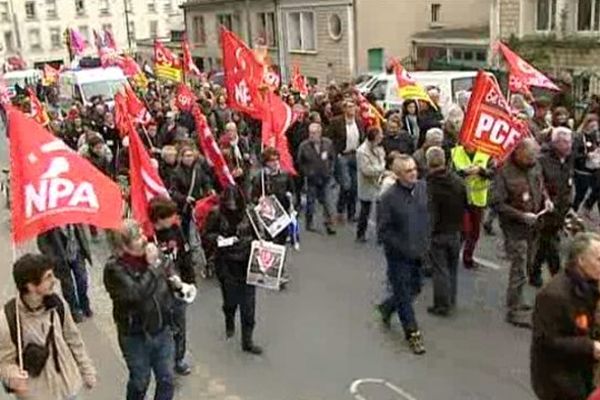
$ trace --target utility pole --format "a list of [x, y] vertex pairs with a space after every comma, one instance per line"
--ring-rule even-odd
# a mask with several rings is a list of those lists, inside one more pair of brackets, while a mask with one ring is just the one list
[[132, 49], [131, 40], [130, 28], [129, 19], [129, 13], [130, 11], [128, 5], [128, 1], [130, 0], [123, 0], [125, 17], [126, 28], [127, 40], [129, 52], [130, 54]]
[[247, 41], [248, 45], [252, 48], [254, 48], [254, 44], [252, 38], [251, 16], [250, 13], [250, 0], [245, 0], [245, 11], [246, 17], [247, 37]]

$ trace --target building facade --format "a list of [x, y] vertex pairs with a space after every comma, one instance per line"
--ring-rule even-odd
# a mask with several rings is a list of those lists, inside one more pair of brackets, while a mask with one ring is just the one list
[[0, 0], [0, 29], [2, 33], [0, 40], [0, 57], [4, 59], [20, 54], [29, 66], [39, 66], [47, 62], [62, 64], [68, 61], [64, 32], [68, 28], [75, 28], [85, 37], [89, 44], [86, 53], [93, 56], [97, 53], [94, 47], [93, 30], [101, 31], [105, 29], [111, 30], [120, 49], [129, 49], [134, 53], [137, 39], [155, 37], [168, 35], [171, 29], [183, 29], [183, 13], [180, 7], [182, 0]]
[[595, 0], [493, 0], [489, 34], [494, 39], [506, 40], [520, 53], [537, 66], [555, 76], [562, 72], [569, 72], [575, 78], [575, 95], [580, 96], [600, 91], [600, 2]]

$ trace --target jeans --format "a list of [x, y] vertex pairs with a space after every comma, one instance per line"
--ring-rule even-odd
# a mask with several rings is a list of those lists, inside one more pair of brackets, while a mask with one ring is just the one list
[[354, 219], [356, 211], [357, 193], [357, 169], [356, 154], [348, 154], [346, 155], [340, 154], [337, 159], [338, 167], [338, 177], [340, 188], [337, 205], [337, 210], [338, 214], [342, 214], [346, 211], [348, 219]]
[[152, 371], [154, 373], [156, 384], [154, 400], [172, 400], [174, 396], [174, 377], [173, 373], [174, 347], [173, 335], [170, 328], [166, 328], [155, 336], [145, 335], [119, 335], [119, 344], [129, 371], [126, 400], [144, 400], [150, 381]]
[[90, 301], [88, 295], [88, 276], [85, 259], [80, 255], [76, 260], [66, 263], [60, 263], [55, 269], [56, 276], [60, 280], [63, 296], [69, 305], [71, 312], [74, 313], [88, 312], [91, 310], [90, 305]]
[[457, 271], [460, 249], [460, 236], [458, 232], [457, 233], [437, 234], [432, 237], [431, 256], [433, 267], [433, 275], [434, 307], [449, 309], [456, 305], [457, 289]]
[[369, 217], [370, 215], [373, 202], [371, 201], [366, 201], [360, 200], [360, 210], [358, 222], [357, 227], [357, 238], [364, 238], [367, 230]]
[[329, 203], [329, 197], [331, 180], [327, 178], [316, 180], [309, 179], [307, 183], [307, 193], [306, 216], [307, 226], [312, 225], [316, 200], [320, 203], [323, 209], [323, 212], [326, 225], [331, 223], [331, 211]]
[[224, 281], [220, 283], [223, 299], [223, 310], [227, 328], [235, 326], [235, 315], [239, 306], [240, 311], [240, 317], [242, 332], [242, 344], [252, 344], [252, 335], [255, 323], [255, 286], [247, 285], [244, 283], [232, 283]]
[[172, 317], [173, 319], [173, 334], [175, 349], [175, 363], [183, 361], [186, 353], [186, 317], [187, 303], [175, 298]]
[[462, 235], [464, 243], [463, 252], [463, 264], [468, 268], [473, 267], [473, 255], [477, 245], [480, 235], [482, 219], [483, 219], [483, 213], [484, 209], [476, 206], [469, 206], [467, 210], [464, 212], [463, 219], [463, 224]]
[[388, 280], [392, 289], [392, 297], [384, 301], [384, 305], [392, 305], [397, 312], [407, 338], [412, 333], [418, 330], [418, 326], [413, 307], [413, 299], [420, 293], [422, 285], [421, 266], [419, 260], [410, 260], [386, 250], [387, 270], [387, 274]]
[[598, 202], [600, 195], [600, 185], [598, 181], [598, 174], [583, 174], [575, 172], [574, 176], [575, 196], [573, 202], [573, 210], [578, 211], [587, 194], [591, 190], [590, 196], [586, 199], [584, 206], [586, 209], [591, 210], [594, 204]]
[[527, 282], [527, 277], [532, 271], [534, 258], [537, 252], [538, 239], [535, 227], [531, 227], [528, 237], [522, 238], [515, 238], [513, 232], [504, 232], [505, 242], [505, 248], [510, 261], [509, 281], [507, 291], [507, 298], [508, 318], [511, 319], [520, 313], [527, 304], [525, 302], [523, 292], [525, 286]]

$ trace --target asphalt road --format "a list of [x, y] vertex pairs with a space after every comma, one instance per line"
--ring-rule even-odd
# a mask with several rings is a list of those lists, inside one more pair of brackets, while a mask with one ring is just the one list
[[[399, 323], [396, 318], [391, 332], [381, 327], [374, 311], [374, 305], [384, 292], [384, 262], [381, 250], [373, 242], [357, 245], [351, 226], [341, 227], [336, 238], [307, 232], [302, 235], [302, 251], [292, 254], [289, 267], [292, 279], [287, 290], [280, 292], [258, 291], [256, 341], [266, 349], [263, 357], [242, 354], [239, 342], [239, 328], [235, 339], [225, 340], [220, 293], [215, 281], [202, 282], [197, 300], [188, 310], [188, 337], [191, 360], [194, 366], [193, 374], [178, 380], [177, 399], [253, 400], [351, 400], [350, 386], [354, 383], [368, 400], [475, 400], [534, 399], [529, 383], [528, 366], [530, 331], [515, 328], [503, 322], [503, 304], [508, 272], [506, 262], [498, 257], [502, 248], [500, 239], [484, 236], [477, 254], [487, 267], [475, 272], [460, 270], [458, 312], [447, 320], [430, 317], [425, 311], [431, 300], [431, 282], [427, 279], [425, 288], [417, 303], [417, 316], [424, 334], [428, 354], [420, 357], [412, 355], [405, 344]], [[116, 342], [110, 302], [101, 283], [101, 272], [107, 249], [103, 243], [95, 245], [95, 264], [90, 270], [92, 279], [91, 296], [96, 317], [80, 325], [85, 341], [99, 371], [99, 386], [82, 397], [88, 400], [123, 399], [127, 375]], [[10, 274], [12, 254], [9, 238], [8, 213], [4, 209], [0, 214], [0, 254], [4, 255], [0, 265], [0, 299], [5, 301], [14, 291]], [[367, 378], [381, 378], [406, 395], [398, 394], [382, 383], [360, 383]], [[0, 165], [6, 163], [4, 143], [0, 140]], [[17, 249], [18, 255], [34, 247], [29, 244]]]

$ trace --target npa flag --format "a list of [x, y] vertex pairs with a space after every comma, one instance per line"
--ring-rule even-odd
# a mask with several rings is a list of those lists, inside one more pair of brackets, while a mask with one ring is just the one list
[[86, 47], [86, 41], [84, 37], [76, 29], [71, 28], [68, 29], [69, 39], [68, 41], [72, 54], [77, 55], [81, 55], [84, 51]]
[[28, 87], [26, 90], [30, 103], [30, 116], [38, 123], [43, 126], [47, 125], [49, 122], [49, 117], [45, 108], [40, 101], [34, 92], [32, 88]]
[[194, 119], [201, 149], [209, 164], [211, 165], [220, 184], [224, 188], [231, 185], [235, 185], [234, 179], [219, 147], [211, 131], [206, 119], [196, 101], [196, 97], [186, 84], [182, 83], [178, 85], [175, 102], [176, 107], [183, 111], [190, 112]]
[[509, 88], [511, 91], [523, 93], [523, 85], [528, 89], [530, 86], [544, 88], [556, 91], [560, 91], [560, 88], [554, 84], [551, 80], [524, 60], [504, 44], [498, 41], [497, 46], [498, 50], [502, 53], [508, 65], [510, 77], [509, 82]]
[[430, 103], [433, 107], [438, 108], [431, 99], [424, 87], [420, 85], [396, 59], [392, 59], [392, 66], [396, 76], [399, 96], [403, 99], [408, 100], [421, 100]]
[[512, 116], [510, 108], [497, 83], [493, 78], [480, 70], [476, 78], [460, 134], [460, 142], [464, 145], [473, 147], [484, 152], [501, 161], [506, 159], [523, 138], [527, 137], [527, 129], [522, 122]]
[[115, 40], [113, 34], [111, 30], [105, 28], [104, 31], [104, 42], [105, 46], [115, 51], [117, 51], [116, 41]]
[[88, 224], [107, 229], [118, 228], [122, 219], [123, 203], [119, 186], [97, 169], [87, 160], [76, 153], [59, 139], [19, 111], [8, 106], [8, 134], [11, 140], [10, 153], [10, 186], [12, 198], [11, 207], [11, 221], [13, 242], [18, 243], [34, 237], [52, 228], [72, 223]]
[[300, 96], [304, 98], [304, 97], [308, 96], [308, 92], [309, 92], [305, 77], [300, 73], [300, 69], [298, 65], [294, 65], [293, 70], [291, 84], [291, 88], [299, 92]]
[[163, 79], [178, 82], [182, 82], [183, 78], [182, 70], [179, 59], [168, 49], [163, 44], [157, 40], [154, 40], [154, 68], [156, 76]]
[[231, 108], [245, 113], [256, 119], [261, 119], [263, 110], [261, 94], [260, 89], [263, 84], [264, 66], [256, 57], [255, 53], [240, 39], [232, 32], [221, 26], [221, 40], [223, 59], [225, 88], [226, 86], [228, 104]]
[[261, 126], [262, 143], [264, 147], [273, 147], [278, 150], [280, 157], [280, 162], [282, 170], [292, 175], [296, 175], [293, 159], [289, 151], [289, 147], [286, 132], [294, 121], [294, 118], [291, 107], [282, 100], [279, 96], [269, 90], [265, 95], [266, 99], [264, 103], [265, 108], [263, 112], [262, 127]]
[[184, 39], [182, 42], [183, 64], [184, 72], [190, 74], [200, 77], [201, 73], [195, 64], [193, 60], [188, 40]]

